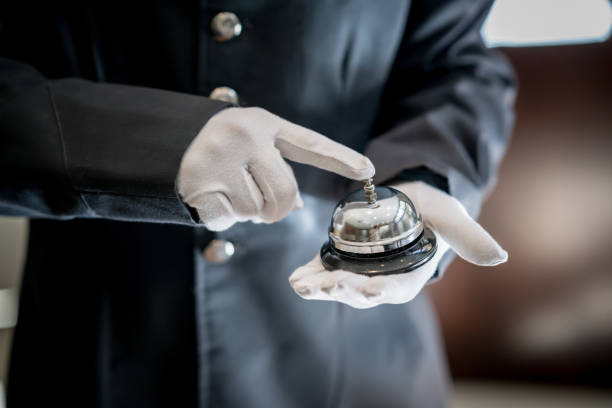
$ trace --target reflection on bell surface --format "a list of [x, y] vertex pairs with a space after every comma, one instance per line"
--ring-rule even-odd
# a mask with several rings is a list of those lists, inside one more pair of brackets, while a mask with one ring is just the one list
[[329, 233], [329, 241], [325, 243], [321, 249], [321, 260], [326, 269], [331, 270], [340, 269], [366, 275], [380, 275], [404, 273], [414, 270], [432, 258], [436, 251], [436, 238], [432, 231], [424, 227], [420, 215], [408, 197], [398, 190], [388, 187], [373, 186], [371, 179], [366, 181], [365, 188], [351, 193], [338, 203], [333, 213]]

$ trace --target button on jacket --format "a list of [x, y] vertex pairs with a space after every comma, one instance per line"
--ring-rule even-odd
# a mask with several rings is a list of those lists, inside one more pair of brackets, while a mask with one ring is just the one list
[[376, 167], [378, 184], [396, 178], [426, 180], [458, 197], [474, 215], [496, 175], [512, 123], [513, 75], [505, 60], [483, 47], [478, 31], [491, 2], [466, 0], [436, 1], [343, 1], [201, 0], [38, 2], [25, 0], [0, 4], [0, 213], [30, 217], [30, 239], [7, 391], [9, 406], [191, 407], [436, 407], [445, 405], [447, 374], [434, 317], [424, 294], [408, 304], [357, 310], [332, 302], [303, 301], [288, 286], [288, 275], [315, 255], [324, 241], [333, 206], [350, 187], [346, 179], [292, 163], [306, 207], [272, 225], [243, 223], [217, 234], [207, 231], [177, 195], [175, 181], [182, 155], [209, 117], [230, 105], [258, 106], [367, 154]]

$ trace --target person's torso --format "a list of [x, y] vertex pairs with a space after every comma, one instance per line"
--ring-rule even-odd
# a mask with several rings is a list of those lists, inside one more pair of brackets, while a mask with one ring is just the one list
[[[199, 390], [199, 403], [210, 406], [370, 406], [380, 401], [386, 406], [423, 402], [418, 406], [439, 405], [444, 398], [444, 375], [435, 331], [426, 301], [422, 298], [409, 306], [384, 306], [363, 312], [330, 302], [306, 302], [293, 293], [286, 279], [292, 270], [315, 256], [324, 239], [334, 202], [342, 197], [347, 186], [343, 179], [292, 162], [307, 208], [274, 225], [241, 224], [215, 237], [232, 241], [237, 251], [226, 264], [209, 264], [201, 254], [213, 234], [189, 228], [90, 220], [33, 222], [26, 283], [24, 326], [15, 338], [21, 364], [14, 364], [12, 374], [28, 379], [26, 370], [40, 364], [48, 368], [37, 373], [34, 383], [55, 386], [64, 380], [52, 378], [52, 365], [64, 363], [60, 375], [77, 382], [74, 400], [117, 406], [135, 401], [149, 406], [172, 402], [172, 394]], [[25, 2], [1, 6], [0, 54], [29, 63], [50, 78], [77, 76], [92, 80], [158, 88], [207, 96], [215, 88], [225, 86], [235, 89], [244, 105], [261, 107], [361, 151], [372, 136], [381, 96], [408, 16], [410, 1], [249, 1], [178, 1]], [[222, 11], [234, 12], [243, 25], [241, 34], [228, 42], [215, 41], [211, 33], [211, 20]], [[37, 334], [58, 327], [58, 335], [41, 351]]]

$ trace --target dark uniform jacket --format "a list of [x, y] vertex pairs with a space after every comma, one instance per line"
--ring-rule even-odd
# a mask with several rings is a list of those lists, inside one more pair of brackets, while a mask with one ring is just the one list
[[[0, 12], [0, 214], [31, 217], [29, 249], [8, 383], [8, 408], [44, 406], [113, 407], [301, 407], [444, 406], [446, 399], [446, 369], [434, 318], [424, 295], [407, 304], [356, 310], [334, 302], [304, 301], [294, 294], [287, 281], [289, 273], [315, 256], [324, 240], [333, 205], [349, 188], [346, 179], [293, 163], [306, 208], [273, 225], [243, 223], [217, 235], [207, 231], [177, 195], [175, 179], [184, 150], [209, 118], [229, 104], [206, 97], [217, 87], [230, 87], [238, 93], [241, 105], [258, 106], [367, 154], [376, 166], [378, 183], [397, 178], [427, 180], [459, 198], [475, 215], [504, 152], [512, 119], [513, 79], [508, 64], [484, 47], [478, 31], [491, 2], [470, 0], [298, 1], [264, 0], [34, 1], [2, 1]], [[228, 42], [218, 42], [211, 34], [211, 21], [221, 11], [232, 11], [241, 20], [242, 32]], [[202, 251], [214, 237], [232, 242], [236, 252], [224, 263], [205, 258]]]

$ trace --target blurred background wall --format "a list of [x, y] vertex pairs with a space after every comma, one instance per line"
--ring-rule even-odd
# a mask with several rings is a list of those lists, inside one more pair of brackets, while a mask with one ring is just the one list
[[548, 47], [502, 49], [516, 68], [520, 84], [517, 107], [517, 121], [513, 139], [501, 169], [498, 186], [484, 206], [480, 221], [509, 252], [509, 262], [496, 268], [479, 268], [460, 260], [455, 261], [442, 280], [430, 288], [440, 316], [452, 372], [457, 379], [489, 379], [574, 384], [612, 389], [612, 40], [600, 44]]

